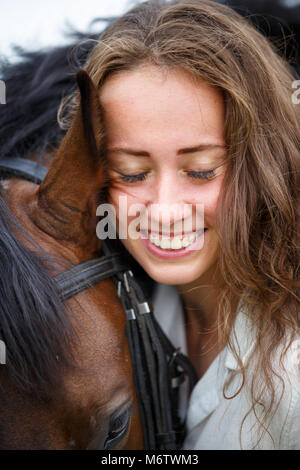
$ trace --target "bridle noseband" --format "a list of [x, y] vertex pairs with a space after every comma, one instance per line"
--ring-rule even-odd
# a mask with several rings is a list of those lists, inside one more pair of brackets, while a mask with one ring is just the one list
[[[113, 253], [108, 244], [102, 241], [104, 255], [79, 264], [55, 276], [54, 280], [57, 284], [61, 299], [64, 301], [103, 280], [111, 277], [116, 286], [118, 294], [126, 314], [126, 331], [131, 357], [136, 391], [138, 399], [144, 442], [144, 449], [149, 450], [175, 450], [181, 448], [185, 434], [185, 422], [179, 418], [179, 393], [180, 387], [184, 380], [188, 380], [190, 391], [197, 381], [197, 375], [188, 358], [173, 346], [154, 317], [150, 303], [145, 296], [132, 271], [127, 261], [122, 258], [122, 253]], [[47, 173], [46, 168], [29, 160], [21, 158], [6, 158], [0, 160], [0, 168], [1, 176], [15, 176], [38, 184], [42, 182]]]

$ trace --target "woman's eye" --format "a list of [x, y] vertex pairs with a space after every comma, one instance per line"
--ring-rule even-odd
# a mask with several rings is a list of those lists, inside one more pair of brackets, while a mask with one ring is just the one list
[[112, 419], [110, 425], [108, 435], [104, 445], [104, 449], [113, 449], [122, 439], [126, 434], [128, 430], [130, 422], [131, 412], [131, 407], [125, 411], [125, 412], [118, 416]]
[[119, 174], [119, 178], [123, 181], [131, 183], [143, 181], [147, 178], [146, 177], [147, 173], [142, 173], [135, 175]]
[[200, 179], [209, 180], [215, 177], [215, 170], [204, 171], [200, 171], [188, 170], [190, 171], [186, 171], [187, 175], [192, 178], [196, 179]]
[[[209, 180], [215, 177], [215, 170], [203, 171], [187, 170], [186, 173], [189, 177], [196, 179]], [[140, 173], [135, 175], [123, 174], [119, 173], [119, 178], [123, 181], [128, 183], [132, 183], [144, 181], [148, 175], [145, 171], [144, 173]]]

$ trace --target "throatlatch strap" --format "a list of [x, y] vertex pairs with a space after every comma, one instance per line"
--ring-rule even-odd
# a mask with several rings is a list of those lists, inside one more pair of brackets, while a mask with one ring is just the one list
[[112, 255], [101, 256], [101, 257], [92, 259], [74, 266], [67, 270], [55, 276], [54, 280], [57, 284], [60, 294], [62, 300], [66, 300], [92, 286], [99, 282], [127, 269], [127, 265], [120, 260], [120, 255], [116, 253]]

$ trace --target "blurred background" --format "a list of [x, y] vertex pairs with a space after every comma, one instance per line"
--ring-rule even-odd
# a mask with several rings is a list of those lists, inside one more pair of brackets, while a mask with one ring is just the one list
[[119, 16], [140, 0], [46, 0], [42, 1], [38, 0], [0, 0], [0, 56], [13, 59], [15, 55], [12, 45], [17, 45], [32, 50], [58, 45], [64, 45], [71, 41], [66, 37], [65, 32], [69, 31], [71, 26], [80, 31], [99, 32], [101, 24], [90, 26], [91, 21], [98, 17], [115, 16]]
[[[17, 45], [30, 50], [35, 50], [49, 46], [64, 45], [71, 41], [64, 35], [71, 27], [83, 32], [97, 32], [102, 29], [100, 23], [90, 26], [91, 21], [97, 17], [118, 16], [134, 5], [143, 0], [43, 0], [0, 0], [0, 56], [13, 60], [14, 56], [13, 45]], [[218, 0], [222, 3], [233, 3], [246, 5], [253, 11], [272, 11], [272, 3], [292, 8], [300, 5], [300, 0], [253, 0], [239, 0], [235, 2], [231, 0]]]

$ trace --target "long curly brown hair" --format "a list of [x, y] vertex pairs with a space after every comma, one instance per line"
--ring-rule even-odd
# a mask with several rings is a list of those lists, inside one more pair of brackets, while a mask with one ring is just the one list
[[[281, 344], [280, 362], [299, 330], [299, 265], [299, 239], [300, 107], [292, 103], [292, 83], [296, 78], [292, 69], [265, 37], [245, 19], [228, 7], [206, 0], [151, 0], [137, 5], [112, 24], [104, 33], [90, 55], [86, 68], [99, 89], [106, 78], [111, 74], [134, 69], [142, 64], [156, 64], [157, 66], [184, 70], [194, 77], [222, 91], [226, 109], [226, 133], [228, 164], [219, 203], [217, 226], [220, 242], [219, 266], [223, 277], [219, 292], [219, 316], [220, 334], [233, 351], [240, 364], [245, 384], [245, 370], [235, 346], [230, 340], [230, 335], [237, 313], [232, 307], [234, 298], [239, 297], [247, 307], [247, 313], [256, 327], [256, 341], [253, 354], [257, 359], [256, 373], [252, 374], [250, 386], [253, 410], [264, 432], [268, 427], [268, 418], [273, 415], [279, 404], [276, 400], [273, 357]], [[264, 403], [263, 415], [256, 413], [256, 405]], [[283, 382], [281, 397], [285, 387]]]

